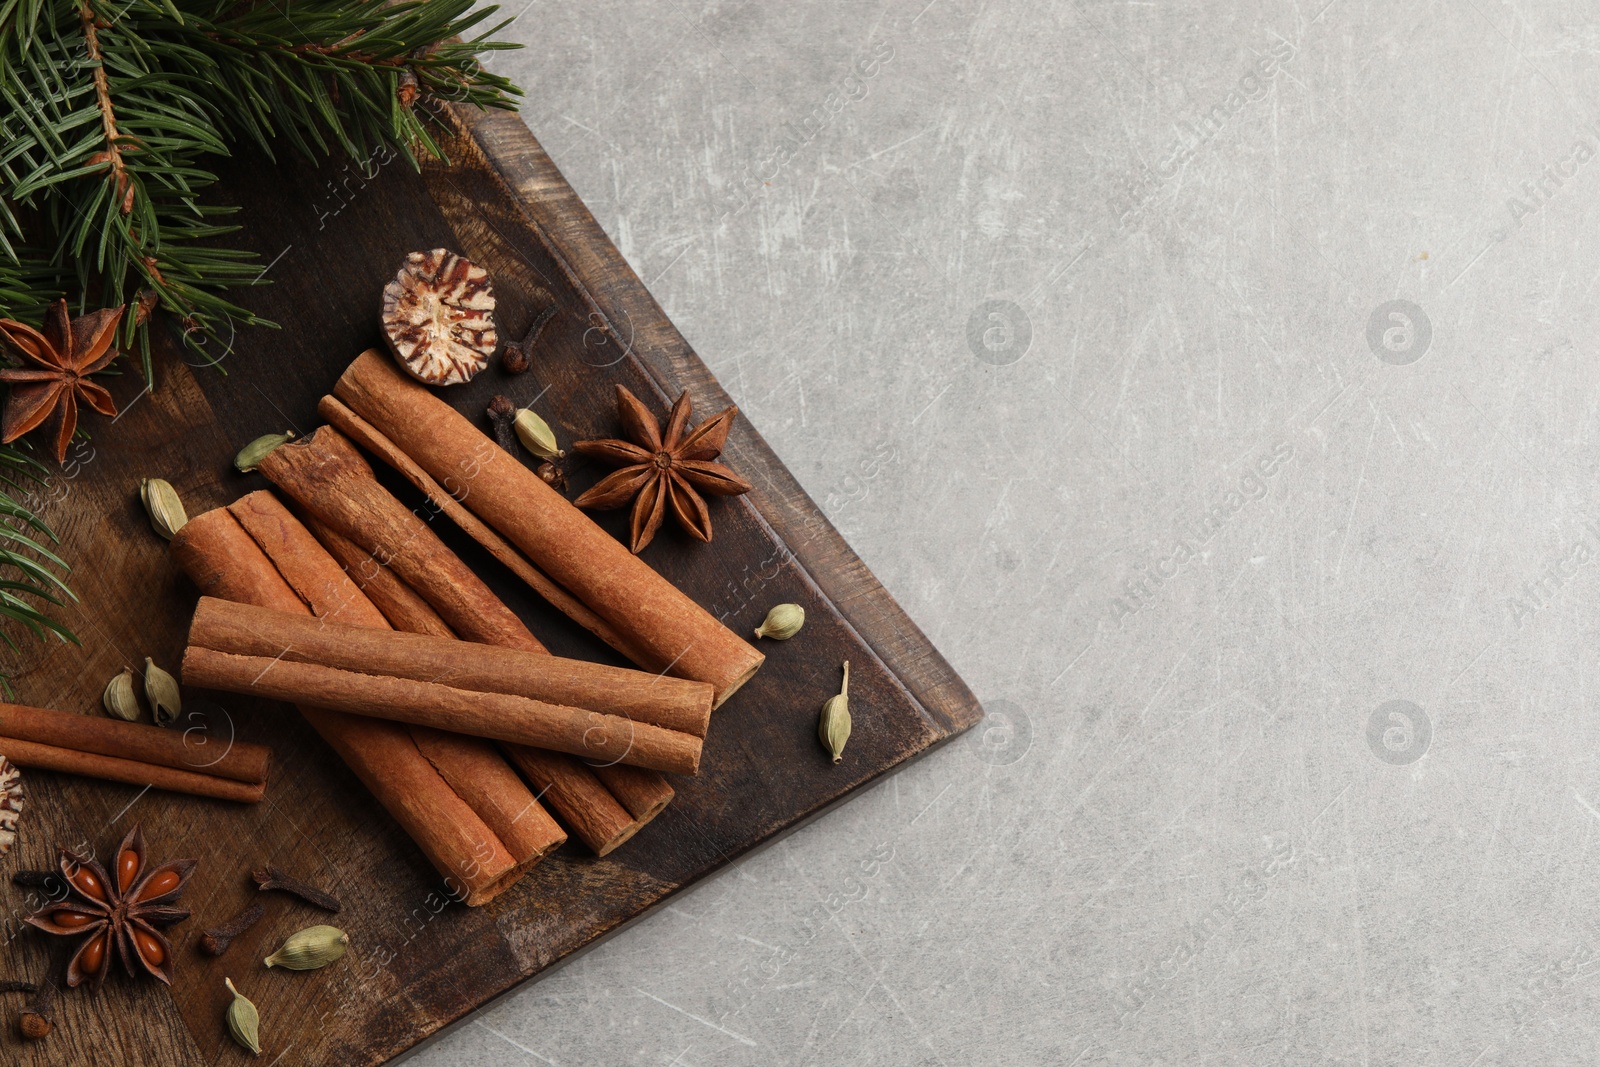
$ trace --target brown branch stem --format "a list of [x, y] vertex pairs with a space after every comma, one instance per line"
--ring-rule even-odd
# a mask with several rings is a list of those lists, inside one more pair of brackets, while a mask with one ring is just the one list
[[407, 56], [380, 57], [377, 53], [357, 51], [340, 51], [367, 31], [362, 30], [330, 45], [308, 42], [295, 45], [264, 44], [260, 42], [234, 37], [215, 31], [206, 31], [205, 36], [221, 44], [246, 50], [279, 52], [302, 56], [312, 55], [347, 60], [370, 66], [402, 67], [410, 62]]
[[119, 143], [120, 136], [117, 126], [102, 54], [99, 43], [97, 21], [89, 0], [81, 0], [79, 13], [88, 55], [94, 63], [93, 79], [106, 149], [97, 155], [109, 164], [109, 171], [115, 182], [116, 191], [122, 198], [120, 208], [124, 215], [131, 213], [134, 195], [133, 184], [127, 172]]

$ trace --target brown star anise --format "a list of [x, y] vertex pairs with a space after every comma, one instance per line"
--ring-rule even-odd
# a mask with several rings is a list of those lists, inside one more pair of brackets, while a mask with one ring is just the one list
[[713, 462], [723, 448], [738, 407], [732, 406], [686, 433], [692, 403], [686, 391], [674, 403], [664, 431], [647, 408], [624, 386], [616, 385], [619, 416], [628, 440], [608, 439], [574, 442], [574, 451], [623, 466], [575, 499], [576, 506], [603, 509], [617, 508], [634, 498], [630, 535], [632, 552], [639, 553], [651, 542], [669, 508], [683, 528], [700, 541], [711, 542], [713, 534], [708, 508], [700, 493], [724, 496], [741, 495], [753, 487], [724, 465]]
[[140, 827], [136, 824], [116, 851], [114, 880], [95, 860], [61, 848], [58, 863], [68, 888], [67, 896], [26, 917], [28, 923], [48, 933], [67, 936], [88, 935], [69, 962], [66, 985], [74, 988], [88, 979], [97, 990], [109, 969], [113, 946], [129, 976], [135, 976], [134, 960], [151, 975], [170, 986], [174, 972], [173, 949], [161, 929], [190, 917], [189, 910], [173, 906], [198, 862], [184, 858], [147, 869], [145, 847]]
[[11, 383], [10, 396], [0, 420], [0, 443], [9, 443], [48, 422], [47, 435], [58, 462], [63, 462], [77, 424], [77, 410], [79, 399], [103, 415], [115, 416], [118, 412], [110, 392], [87, 376], [105, 368], [119, 354], [112, 343], [123, 312], [123, 307], [102, 309], [69, 321], [67, 301], [62, 298], [50, 309], [42, 332], [20, 322], [0, 318], [0, 351], [22, 361], [23, 367], [0, 369], [0, 382]]

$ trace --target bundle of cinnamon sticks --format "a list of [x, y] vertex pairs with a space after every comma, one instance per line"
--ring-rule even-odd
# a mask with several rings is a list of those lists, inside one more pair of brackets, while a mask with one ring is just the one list
[[202, 598], [192, 624], [182, 670], [187, 682], [207, 688], [272, 697], [354, 714], [444, 729], [598, 760], [684, 774], [696, 774], [711, 702], [710, 685], [446, 638], [389, 633], [310, 618], [301, 614]]
[[[571, 833], [600, 856], [621, 845], [664, 808], [674, 793], [661, 772], [695, 774], [712, 711], [756, 672], [764, 657], [640, 560], [471, 423], [375, 351], [354, 362], [319, 408], [331, 424], [267, 454], [258, 468], [300, 513], [297, 517], [272, 492], [258, 492], [190, 521], [172, 541], [171, 554], [202, 591], [182, 672], [190, 684], [292, 701], [470, 904], [489, 901]], [[357, 444], [421, 489], [431, 502], [550, 603], [634, 662], [640, 671], [556, 658], [423, 521], [382, 486]]]
[[[713, 684], [718, 706], [758, 671], [765, 657], [656, 572], [458, 412], [372, 349], [354, 361], [318, 408], [325, 419], [399, 471], [468, 533], [551, 603], [644, 669]], [[290, 476], [281, 478], [262, 465], [269, 478], [310, 510], [314, 506], [297, 495]], [[272, 455], [287, 458], [294, 450], [280, 449]]]

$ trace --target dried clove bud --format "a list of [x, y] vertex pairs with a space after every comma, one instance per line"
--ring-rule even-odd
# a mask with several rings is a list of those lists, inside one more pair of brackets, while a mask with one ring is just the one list
[[265, 909], [261, 903], [256, 902], [219, 927], [205, 931], [199, 940], [199, 946], [202, 951], [211, 956], [220, 956], [227, 950], [233, 940], [250, 929], [263, 917]]
[[503, 395], [496, 395], [488, 405], [487, 412], [492, 424], [496, 441], [502, 449], [514, 455], [516, 447], [515, 423], [517, 410], [513, 402]]
[[53, 1024], [50, 1018], [29, 1008], [19, 1016], [19, 1031], [22, 1037], [30, 1041], [39, 1040], [47, 1036], [53, 1028]]
[[565, 493], [568, 487], [564, 472], [561, 467], [551, 461], [545, 461], [539, 465], [536, 472], [539, 477], [558, 492]]
[[18, 983], [16, 988], [33, 990], [34, 994], [19, 1018], [19, 1031], [22, 1037], [30, 1041], [39, 1040], [47, 1036], [53, 1029], [53, 1013], [54, 985], [49, 980], [35, 988], [29, 983]]
[[261, 891], [276, 890], [286, 892], [314, 906], [333, 913], [340, 912], [341, 904], [334, 896], [291, 877], [279, 869], [270, 866], [253, 872], [252, 877]]
[[531, 362], [518, 343], [508, 342], [503, 350], [501, 362], [502, 368], [507, 374], [518, 375], [524, 373], [530, 368]]
[[544, 329], [558, 311], [558, 307], [552, 304], [541, 312], [521, 341], [508, 342], [505, 346], [502, 355], [502, 368], [506, 373], [516, 375], [524, 373], [530, 368], [534, 345]]
[[15, 871], [12, 876], [12, 883], [20, 887], [43, 889], [48, 897], [55, 899], [65, 898], [67, 891], [67, 885], [60, 873], [55, 871], [29, 870]]

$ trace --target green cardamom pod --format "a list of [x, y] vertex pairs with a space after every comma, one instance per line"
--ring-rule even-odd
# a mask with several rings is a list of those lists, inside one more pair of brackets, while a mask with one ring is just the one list
[[848, 707], [849, 662], [845, 661], [843, 665], [844, 678], [840, 693], [830, 698], [824, 705], [819, 719], [818, 732], [821, 742], [829, 751], [835, 764], [842, 762], [842, 754], [851, 732], [851, 718]]
[[132, 722], [139, 718], [140, 710], [134, 687], [134, 675], [131, 668], [126, 668], [108, 683], [103, 693], [102, 703], [107, 713], [115, 718]]
[[525, 408], [518, 411], [514, 423], [516, 434], [524, 446], [537, 457], [544, 459], [559, 458], [565, 455], [564, 451], [560, 450], [554, 433], [545, 421], [530, 409]]
[[294, 437], [292, 431], [287, 433], [262, 435], [248, 444], [237, 455], [234, 462], [236, 469], [242, 473], [247, 473], [256, 469], [265, 456]]
[[754, 632], [757, 639], [765, 637], [777, 640], [787, 640], [799, 633], [805, 622], [805, 611], [800, 605], [784, 603], [773, 607], [768, 613], [764, 621]]
[[344, 955], [349, 943], [348, 935], [336, 927], [325, 925], [318, 925], [301, 930], [290, 936], [279, 949], [264, 961], [268, 968], [279, 966], [293, 970], [314, 970], [332, 963]]
[[170, 541], [187, 522], [188, 518], [181, 499], [172, 485], [163, 478], [142, 479], [140, 486], [141, 498], [155, 531], [166, 540]]
[[172, 675], [154, 664], [150, 657], [146, 657], [146, 667], [144, 677], [145, 692], [152, 709], [153, 718], [157, 726], [169, 726], [176, 721], [181, 711], [181, 697], [178, 683]]
[[262, 1052], [259, 1040], [259, 1013], [254, 1003], [239, 993], [229, 978], [225, 978], [225, 985], [234, 997], [226, 1012], [226, 1022], [230, 1033], [236, 1042], [256, 1056]]

